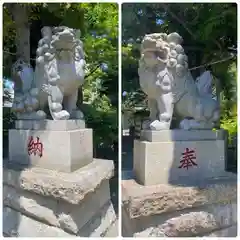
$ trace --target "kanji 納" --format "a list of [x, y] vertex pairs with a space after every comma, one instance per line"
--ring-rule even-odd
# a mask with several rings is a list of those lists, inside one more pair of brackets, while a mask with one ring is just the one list
[[42, 157], [43, 153], [43, 145], [40, 141], [39, 137], [36, 138], [36, 140], [35, 142], [32, 136], [29, 138], [28, 147], [28, 153], [29, 155], [34, 154], [35, 157], [38, 154], [39, 157]]

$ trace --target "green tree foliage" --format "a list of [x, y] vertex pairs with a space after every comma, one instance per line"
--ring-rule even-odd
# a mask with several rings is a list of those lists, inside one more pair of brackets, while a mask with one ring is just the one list
[[[236, 57], [232, 56], [232, 49], [237, 49], [237, 4], [233, 3], [125, 3], [122, 7], [122, 57], [123, 61], [122, 65], [123, 91], [127, 92], [123, 99], [123, 106], [126, 108], [136, 105], [132, 96], [138, 96], [138, 101], [145, 107], [144, 95], [140, 89], [137, 72], [139, 55], [139, 49], [141, 41], [145, 34], [156, 32], [164, 32], [168, 33], [176, 31], [184, 38], [184, 48], [189, 58], [189, 68], [216, 61], [227, 58], [232, 58], [229, 60], [206, 68], [210, 70], [215, 78], [219, 79], [222, 91], [221, 93], [222, 101], [222, 112], [221, 121], [222, 127], [229, 129], [231, 134], [236, 133], [236, 93], [237, 95], [236, 86], [237, 80], [236, 71]], [[199, 68], [190, 72], [195, 77], [199, 76], [203, 69]]]
[[236, 65], [234, 62], [233, 64], [229, 66], [227, 73], [225, 73], [225, 78], [228, 84], [226, 88], [227, 88], [227, 95], [223, 93], [222, 92], [221, 110], [222, 114], [221, 121], [221, 127], [229, 131], [229, 138], [230, 144], [235, 137], [236, 139], [237, 129], [237, 70]]
[[[54, 26], [65, 25], [69, 27], [76, 28], [81, 30], [81, 40], [83, 41], [87, 64], [85, 85], [83, 87], [83, 106], [86, 119], [88, 126], [94, 128], [94, 138], [96, 146], [103, 145], [112, 145], [117, 139], [117, 126], [118, 84], [118, 4], [112, 3], [30, 3], [25, 5], [28, 9], [28, 17], [31, 30], [31, 59], [35, 58], [37, 43], [41, 36], [40, 29], [43, 25]], [[16, 52], [15, 40], [14, 42], [16, 31], [15, 24], [12, 19], [11, 4], [4, 4], [3, 19], [3, 35], [4, 49], [5, 53], [3, 54], [4, 76], [9, 77], [10, 75], [11, 64], [16, 60], [16, 56], [5, 52]], [[31, 62], [34, 67], [34, 60]]]
[[118, 101], [118, 5], [113, 3], [91, 4], [82, 4], [84, 11], [85, 32], [83, 39], [88, 66], [88, 71], [86, 79], [86, 83], [84, 89], [84, 99], [88, 104], [85, 112], [89, 126], [93, 128], [96, 134], [94, 139], [98, 145], [109, 145], [113, 143], [113, 141], [117, 141], [118, 135], [118, 117], [117, 113]]

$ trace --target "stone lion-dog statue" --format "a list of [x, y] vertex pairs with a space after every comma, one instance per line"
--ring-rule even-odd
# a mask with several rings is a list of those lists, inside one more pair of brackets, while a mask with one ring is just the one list
[[173, 115], [177, 116], [179, 123], [179, 127], [187, 130], [192, 129], [212, 129], [220, 117], [219, 102], [212, 98], [211, 89], [211, 80], [207, 72], [195, 82], [188, 68], [188, 59], [181, 44], [183, 40], [181, 36], [177, 33], [172, 33], [168, 35], [164, 33], [153, 33], [144, 36], [141, 46], [141, 57], [139, 61], [139, 68], [138, 70], [140, 85], [142, 89], [147, 95], [150, 112], [149, 121], [145, 121], [143, 128], [155, 130], [165, 130], [170, 129]]
[[[83, 119], [84, 117], [82, 111], [76, 107], [78, 96], [78, 88], [83, 85], [85, 72], [85, 63], [83, 47], [81, 40], [77, 38], [80, 34], [80, 30], [76, 30], [63, 26], [58, 27], [42, 27], [42, 39], [39, 41], [37, 51], [35, 72], [31, 71], [31, 66], [23, 61], [18, 60], [13, 66], [12, 71], [15, 81], [16, 82], [20, 82], [20, 88], [17, 92], [15, 100], [14, 99], [13, 109], [17, 114], [17, 119], [43, 119], [47, 117], [47, 115], [45, 111], [47, 106], [53, 120], [70, 119]], [[26, 99], [25, 95], [29, 97], [26, 106]]]

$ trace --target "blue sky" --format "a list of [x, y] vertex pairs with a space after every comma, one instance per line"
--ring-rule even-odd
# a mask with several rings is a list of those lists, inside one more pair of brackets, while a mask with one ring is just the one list
[[[158, 18], [156, 20], [156, 24], [159, 25], [163, 24], [164, 22], [162, 19]], [[142, 9], [139, 9], [137, 13], [138, 15], [142, 16], [143, 14], [143, 13]]]
[[156, 24], [159, 25], [163, 24], [165, 22], [161, 19], [156, 19]]
[[3, 79], [4, 87], [4, 88], [11, 89], [15, 88], [14, 87], [14, 82], [7, 78], [5, 78]]

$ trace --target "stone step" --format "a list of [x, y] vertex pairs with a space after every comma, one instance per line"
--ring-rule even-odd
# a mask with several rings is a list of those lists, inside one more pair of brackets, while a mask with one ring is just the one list
[[[208, 204], [221, 203], [233, 201], [236, 201], [237, 197], [237, 179], [235, 174], [232, 174], [232, 177], [226, 178], [207, 179], [198, 186], [187, 186], [167, 184], [162, 184], [146, 186], [143, 186], [137, 183], [134, 179], [122, 180], [122, 199], [124, 207], [128, 212], [130, 218], [136, 218], [144, 216], [148, 216], [182, 210], [188, 208], [196, 207]], [[126, 173], [131, 176], [129, 172]]]
[[69, 234], [59, 228], [47, 225], [47, 224], [37, 221], [22, 214], [12, 209], [7, 207], [3, 207], [3, 233], [6, 235], [13, 237], [73, 237], [74, 235]]
[[[237, 224], [237, 180], [236, 175], [232, 174], [232, 177], [226, 178], [208, 179], [199, 186], [187, 186], [167, 184], [162, 184], [147, 186], [140, 185], [134, 179], [122, 180], [122, 208], [123, 236], [128, 237], [192, 237], [207, 235], [215, 231], [220, 231], [221, 229], [230, 227]], [[128, 172], [124, 175], [130, 177], [130, 173]], [[235, 234], [233, 229], [231, 234]], [[223, 234], [229, 234], [226, 232]]]
[[96, 190], [90, 193], [83, 199], [79, 205], [71, 204], [67, 202], [63, 201], [59, 201], [53, 198], [47, 198], [43, 196], [29, 192], [25, 191], [20, 191], [6, 185], [3, 186], [3, 204], [16, 210], [23, 214], [30, 216], [39, 221], [45, 222], [47, 224], [61, 228], [73, 234], [77, 234], [82, 227], [86, 225], [103, 206], [110, 200], [110, 196], [109, 185], [108, 181], [105, 181], [100, 184]]
[[82, 168], [71, 173], [67, 173], [46, 169], [34, 167], [30, 168], [22, 168], [22, 166], [8, 164], [4, 165], [3, 174], [3, 183], [11, 186], [17, 189], [28, 191], [42, 195], [46, 197], [50, 197], [61, 200], [66, 201], [72, 204], [79, 204], [85, 196], [87, 194], [94, 191], [96, 187], [100, 185], [104, 180], [109, 180], [113, 176], [114, 172], [114, 165], [113, 161], [109, 160], [98, 159], [94, 159], [93, 162]]

